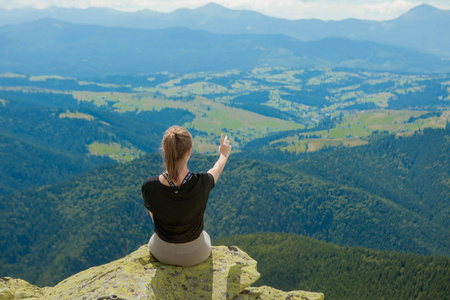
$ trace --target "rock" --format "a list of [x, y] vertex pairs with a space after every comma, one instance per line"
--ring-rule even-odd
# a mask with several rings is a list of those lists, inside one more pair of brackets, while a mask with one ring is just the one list
[[181, 267], [165, 265], [158, 262], [149, 254], [148, 246], [144, 245], [134, 252], [125, 257], [107, 264], [91, 268], [76, 274], [62, 281], [54, 287], [39, 288], [19, 279], [6, 278], [0, 279], [0, 300], [33, 299], [97, 299], [114, 295], [119, 299], [161, 299], [165, 300], [174, 299], [233, 299], [237, 300], [252, 299], [303, 299], [318, 300], [324, 298], [323, 294], [299, 291], [287, 292], [280, 291], [266, 286], [258, 287], [250, 287], [260, 276], [256, 269], [257, 262], [237, 247], [216, 246], [212, 248], [212, 255], [204, 263], [191, 267]]
[[8, 277], [0, 277], [0, 300], [14, 300], [23, 299], [32, 300], [39, 299], [43, 294], [44, 289], [42, 289], [27, 282], [23, 280], [19, 279], [15, 279]]

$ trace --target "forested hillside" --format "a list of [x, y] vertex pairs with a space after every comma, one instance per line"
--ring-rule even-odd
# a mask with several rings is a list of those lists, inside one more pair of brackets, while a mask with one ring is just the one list
[[418, 133], [411, 137], [396, 137], [391, 135], [375, 143], [365, 146], [326, 152], [309, 156], [291, 165], [292, 170], [301, 170], [304, 174], [309, 174], [327, 181], [331, 181], [351, 187], [361, 189], [391, 201], [419, 215], [433, 223], [447, 230], [450, 228], [450, 155], [450, 126], [446, 129], [436, 130], [425, 129], [423, 133]]
[[184, 110], [170, 109], [164, 109], [158, 112], [144, 112], [138, 116], [133, 112], [121, 114], [86, 103], [76, 101], [72, 95], [63, 93], [0, 91], [0, 171], [0, 195], [15, 191], [21, 191], [25, 189], [37, 187], [71, 177], [97, 165], [117, 161], [128, 161], [149, 152], [154, 152], [159, 148], [161, 135], [171, 122], [189, 120], [190, 114]]
[[94, 167], [97, 163], [105, 163], [107, 159], [89, 159], [83, 156], [65, 152], [57, 151], [33, 144], [0, 132], [0, 194], [7, 194], [16, 191], [22, 191], [66, 179]]
[[260, 233], [243, 236], [239, 235], [215, 240], [214, 245], [235, 245], [241, 248], [258, 261], [258, 270], [261, 274], [261, 278], [257, 281], [255, 285], [267, 285], [286, 290], [313, 290], [323, 292], [328, 300], [355, 299], [406, 299], [446, 299], [450, 293], [450, 271], [450, 259], [446, 257], [427, 257], [409, 254], [403, 254], [352, 247], [342, 247], [300, 236], [276, 233]]
[[[348, 187], [331, 178], [327, 179], [307, 174], [305, 170], [263, 162], [244, 160], [232, 156], [223, 175], [211, 195], [205, 218], [206, 229], [213, 239], [232, 235], [267, 231], [296, 233], [339, 244], [422, 254], [449, 255], [450, 235], [447, 228], [421, 215], [419, 211], [410, 210], [390, 199], [356, 186]], [[152, 224], [142, 204], [140, 186], [147, 176], [161, 171], [161, 154], [151, 154], [126, 164], [103, 166], [61, 183], [31, 191], [4, 196], [0, 200], [0, 212], [3, 217], [0, 221], [0, 274], [23, 278], [37, 284], [51, 284], [90, 266], [107, 262], [124, 255], [147, 241], [152, 231]], [[211, 156], [193, 155], [189, 167], [195, 171], [205, 171], [212, 166], [217, 157]], [[442, 137], [433, 139], [433, 147], [440, 150], [448, 141], [448, 131], [438, 130], [423, 133]], [[419, 151], [421, 135], [397, 140], [409, 144], [408, 153]], [[441, 159], [422, 162], [424, 170], [432, 167], [440, 160], [444, 166], [449, 152], [443, 152]], [[366, 152], [381, 147], [387, 140], [381, 140], [367, 146]], [[385, 176], [396, 172], [398, 166], [386, 164]], [[385, 152], [387, 162], [400, 153]], [[445, 189], [445, 182], [436, 182], [437, 190]]]

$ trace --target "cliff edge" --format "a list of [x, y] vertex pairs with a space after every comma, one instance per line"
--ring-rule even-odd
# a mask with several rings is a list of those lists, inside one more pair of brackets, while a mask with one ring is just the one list
[[6, 277], [0, 278], [0, 300], [28, 299], [123, 299], [129, 300], [140, 299], [158, 299], [162, 300], [177, 299], [232, 299], [236, 300], [267, 299], [285, 299], [320, 300], [324, 299], [324, 295], [320, 293], [298, 291], [284, 292], [267, 286], [255, 287], [250, 287], [260, 276], [256, 269], [257, 262], [250, 257], [243, 251], [236, 247], [217, 246], [212, 248], [212, 255], [204, 263], [191, 267], [180, 267], [164, 265], [156, 261], [149, 253], [148, 246], [144, 245], [134, 252], [125, 257], [104, 265], [93, 267], [69, 277], [53, 287], [47, 287], [41, 288], [34, 286], [23, 280]]

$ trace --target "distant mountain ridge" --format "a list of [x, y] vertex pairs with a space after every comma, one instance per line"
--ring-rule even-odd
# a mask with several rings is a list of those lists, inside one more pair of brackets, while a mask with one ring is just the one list
[[67, 23], [53, 19], [43, 19], [34, 22], [0, 27], [0, 72], [16, 72], [30, 74], [53, 74], [65, 76], [88, 77], [118, 74], [135, 74], [168, 71], [178, 73], [186, 73], [204, 71], [220, 71], [232, 69], [248, 69], [260, 66], [280, 66], [296, 68], [339, 67], [407, 72], [450, 72], [450, 62], [437, 57], [412, 50], [362, 41], [358, 41], [342, 38], [329, 38], [317, 41], [305, 42], [282, 34], [220, 34], [177, 27], [154, 30], [108, 27]]
[[194, 30], [203, 30], [215, 33], [230, 34], [284, 34], [305, 41], [314, 41], [330, 37], [339, 37], [363, 41], [368, 41], [402, 47], [450, 58], [450, 11], [440, 9], [424, 4], [415, 7], [396, 19], [383, 21], [373, 21], [354, 19], [349, 19], [338, 21], [324, 21], [316, 19], [309, 19], [289, 20], [271, 17], [253, 11], [243, 10], [232, 10], [213, 3], [194, 9], [179, 9], [169, 13], [165, 13], [148, 10], [143, 10], [132, 13], [118, 11], [106, 8], [94, 8], [82, 9], [53, 7], [44, 10], [26, 9], [0, 10], [0, 25], [15, 24], [33, 21], [44, 18], [54, 18], [62, 21], [74, 23], [118, 27], [153, 29], [158, 29], [174, 27], [182, 27]]

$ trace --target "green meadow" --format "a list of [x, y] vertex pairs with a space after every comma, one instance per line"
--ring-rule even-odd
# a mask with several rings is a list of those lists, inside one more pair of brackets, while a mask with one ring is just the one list
[[[178, 124], [194, 131], [195, 148], [202, 153], [214, 152], [217, 146], [218, 136], [222, 133], [229, 135], [235, 152], [254, 139], [266, 137], [278, 132], [287, 132], [270, 143], [284, 150], [298, 153], [316, 151], [325, 147], [354, 146], [365, 144], [373, 132], [387, 132], [399, 135], [407, 135], [426, 128], [444, 128], [449, 121], [450, 101], [450, 76], [446, 74], [401, 74], [352, 70], [312, 69], [299, 70], [285, 68], [263, 67], [250, 70], [231, 70], [223, 72], [203, 72], [188, 74], [161, 73], [135, 76], [121, 76], [84, 80], [49, 75], [43, 76], [28, 76], [9, 73], [0, 75], [0, 79], [20, 81], [24, 84], [0, 88], [28, 93], [41, 92], [71, 94], [77, 101], [120, 113], [139, 114], [145, 112], [157, 112], [167, 108], [185, 110], [195, 116]], [[109, 145], [102, 150], [95, 144], [86, 146], [98, 155], [105, 155], [120, 160], [136, 157], [138, 147], [127, 145]], [[78, 118], [92, 121], [94, 117], [74, 111], [66, 111], [59, 118]], [[332, 126], [328, 125], [325, 130], [321, 125], [327, 118], [331, 118]], [[62, 88], [65, 82], [70, 83], [66, 89]], [[288, 131], [298, 132], [293, 134]]]
[[92, 144], [88, 145], [89, 155], [102, 156], [106, 156], [116, 161], [123, 162], [127, 162], [137, 158], [141, 157], [144, 153], [136, 148], [126, 147], [118, 143], [113, 142], [109, 143], [105, 143], [93, 142]]
[[[361, 112], [346, 114], [340, 123], [334, 128], [328, 130], [314, 131], [293, 135], [277, 140], [270, 142], [275, 145], [278, 144], [286, 145], [280, 148], [280, 149], [298, 153], [303, 152], [313, 152], [321, 149], [325, 147], [333, 147], [342, 146], [349, 147], [362, 145], [368, 143], [368, 138], [375, 132], [384, 132], [393, 133], [399, 136], [404, 135], [412, 135], [413, 133], [426, 128], [445, 128], [449, 121], [450, 111], [443, 111], [440, 117], [431, 117], [419, 118], [426, 115], [428, 111], [392, 110], [373, 110]], [[409, 121], [413, 118], [418, 118], [414, 121]]]
[[217, 140], [221, 133], [228, 134], [235, 146], [239, 146], [240, 143], [247, 142], [255, 138], [263, 137], [270, 132], [290, 130], [302, 128], [303, 126], [292, 121], [263, 116], [259, 114], [241, 109], [227, 106], [222, 103], [203, 97], [197, 96], [192, 100], [188, 101], [172, 100], [165, 98], [155, 97], [151, 94], [141, 93], [137, 94], [81, 92], [75, 92], [74, 97], [79, 100], [91, 102], [98, 106], [107, 105], [111, 105], [115, 110], [120, 112], [137, 111], [158, 111], [164, 108], [174, 108], [185, 109], [195, 115], [195, 119], [191, 122], [186, 124], [178, 124], [183, 126], [201, 131], [202, 135], [194, 136], [194, 141], [197, 151], [202, 152], [210, 152], [216, 150]]

